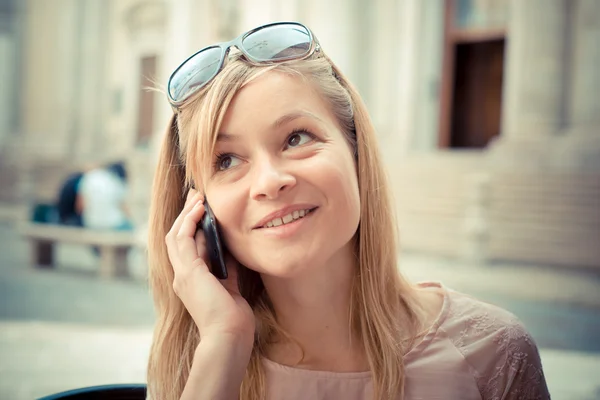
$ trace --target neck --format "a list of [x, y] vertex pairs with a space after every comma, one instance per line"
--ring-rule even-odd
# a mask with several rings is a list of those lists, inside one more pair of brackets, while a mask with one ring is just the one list
[[350, 325], [350, 304], [356, 266], [356, 262], [351, 245], [341, 250], [323, 265], [312, 266], [306, 274], [289, 278], [278, 278], [270, 276], [263, 276], [263, 282], [275, 309], [278, 323], [292, 339], [279, 336], [267, 352], [267, 356], [274, 361], [303, 368], [333, 371], [359, 371], [369, 369], [362, 344]]

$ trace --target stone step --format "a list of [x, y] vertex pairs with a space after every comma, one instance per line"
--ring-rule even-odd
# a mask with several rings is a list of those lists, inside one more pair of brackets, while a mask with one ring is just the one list
[[[484, 252], [489, 260], [498, 260], [551, 263], [569, 266], [573, 265], [600, 267], [600, 248], [597, 244], [600, 239], [600, 174], [552, 173], [497, 171], [481, 170], [487, 164], [476, 157], [460, 160], [451, 156], [438, 158], [424, 157], [417, 159], [410, 159], [392, 173], [403, 247], [409, 250], [428, 252], [435, 254], [459, 256], [469, 237], [468, 226], [479, 227], [485, 235], [483, 244], [489, 248]], [[480, 187], [473, 187], [474, 174], [481, 174], [484, 178]]]

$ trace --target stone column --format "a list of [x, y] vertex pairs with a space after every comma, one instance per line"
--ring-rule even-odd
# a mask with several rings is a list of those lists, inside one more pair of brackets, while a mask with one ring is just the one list
[[549, 162], [545, 149], [566, 125], [566, 77], [568, 64], [567, 51], [569, 44], [569, 0], [511, 0], [508, 19], [503, 100], [503, 115], [501, 135], [491, 146], [492, 161], [505, 165], [529, 164], [535, 167], [542, 167]]
[[89, 0], [78, 3], [80, 19], [77, 46], [77, 51], [79, 59], [79, 71], [77, 77], [77, 127], [73, 133], [71, 145], [74, 157], [79, 160], [92, 160], [100, 154], [110, 153], [111, 143], [106, 142], [106, 110], [105, 106], [109, 92], [106, 88], [106, 72], [104, 68], [107, 62], [107, 47], [106, 38], [108, 37], [107, 24], [108, 3], [102, 0]]
[[596, 0], [578, 0], [575, 12], [575, 21], [573, 27], [573, 42], [572, 87], [569, 111], [571, 130], [572, 134], [585, 135], [596, 135], [599, 139], [600, 129], [600, 21], [600, 2]]
[[59, 0], [51, 2], [40, 0], [28, 0], [23, 8], [25, 12], [24, 22], [25, 26], [23, 49], [23, 77], [21, 103], [21, 124], [24, 135], [24, 153], [29, 153], [33, 158], [60, 159], [69, 153], [69, 139], [77, 133], [77, 127], [75, 114], [77, 109], [77, 80], [79, 69], [79, 60], [76, 47], [78, 36], [78, 2], [74, 0]]
[[570, 80], [571, 85], [568, 97], [568, 124], [563, 131], [559, 141], [555, 145], [552, 159], [557, 168], [576, 170], [600, 171], [600, 44], [600, 2], [596, 0], [579, 0], [573, 3], [572, 14], [572, 37], [570, 58], [571, 62], [570, 71]]
[[0, 32], [0, 82], [3, 82], [3, 89], [0, 93], [0, 152], [1, 154], [5, 142], [12, 133], [11, 131], [13, 127], [12, 118], [15, 112], [14, 101], [12, 97], [15, 93], [14, 89], [14, 64], [15, 45], [13, 35], [7, 32]]
[[381, 102], [373, 112], [377, 112], [379, 108], [392, 120], [389, 124], [393, 135], [393, 143], [383, 148], [397, 166], [401, 165], [405, 156], [418, 152], [429, 152], [437, 150], [439, 117], [439, 84], [441, 76], [444, 4], [442, 0], [421, 1], [417, 0], [406, 0], [399, 3], [395, 11], [394, 22], [396, 26], [392, 34], [386, 32], [381, 34], [378, 42], [380, 46], [374, 56], [374, 70], [378, 70], [382, 64], [378, 55], [390, 53], [385, 60], [389, 73], [380, 82], [380, 91], [374, 96], [375, 100]]
[[528, 136], [544, 136], [556, 134], [565, 124], [564, 86], [560, 83], [565, 80], [565, 50], [567, 46], [567, 0], [511, 0], [510, 5], [510, 15], [507, 33], [506, 69], [503, 105], [503, 124], [502, 135], [509, 138]]

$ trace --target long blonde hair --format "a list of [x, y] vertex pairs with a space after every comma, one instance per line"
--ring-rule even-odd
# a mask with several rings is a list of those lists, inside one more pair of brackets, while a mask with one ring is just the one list
[[[149, 280], [154, 297], [157, 319], [148, 367], [148, 394], [155, 400], [174, 400], [180, 397], [191, 368], [194, 352], [200, 341], [197, 327], [173, 290], [173, 271], [166, 250], [165, 237], [183, 207], [186, 193], [192, 182], [202, 188], [202, 177], [207, 175], [216, 135], [234, 95], [249, 82], [270, 69], [306, 80], [314, 86], [327, 102], [355, 151], [361, 207], [359, 227], [354, 239], [357, 266], [352, 292], [350, 315], [352, 330], [364, 345], [372, 373], [375, 399], [395, 399], [404, 397], [404, 372], [403, 357], [411, 346], [420, 324], [414, 289], [399, 273], [397, 267], [397, 238], [396, 221], [390, 198], [390, 191], [379, 152], [375, 132], [366, 108], [357, 91], [327, 57], [263, 66], [252, 65], [234, 55], [215, 79], [186, 102], [170, 122], [162, 146], [154, 180], [150, 216], [149, 258], [150, 262]], [[257, 333], [249, 365], [240, 390], [240, 400], [257, 400], [265, 398], [265, 375], [261, 360], [270, 341], [277, 335], [288, 336], [278, 325], [274, 310], [258, 273], [242, 267], [242, 293], [253, 308], [257, 321]]]

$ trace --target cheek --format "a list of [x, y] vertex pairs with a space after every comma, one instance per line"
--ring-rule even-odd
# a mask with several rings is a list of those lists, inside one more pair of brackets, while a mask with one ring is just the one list
[[359, 215], [360, 209], [360, 202], [358, 186], [358, 182], [355, 163], [350, 154], [346, 154], [346, 151], [334, 151], [320, 155], [320, 162], [311, 169], [312, 179], [320, 186], [334, 206], [340, 213], [344, 212], [349, 219], [354, 220]]
[[216, 218], [219, 224], [221, 234], [223, 239], [227, 242], [231, 242], [231, 233], [236, 231], [236, 227], [242, 219], [243, 213], [245, 209], [245, 203], [241, 190], [235, 190], [235, 187], [215, 187], [213, 188], [207, 188], [206, 196]]

